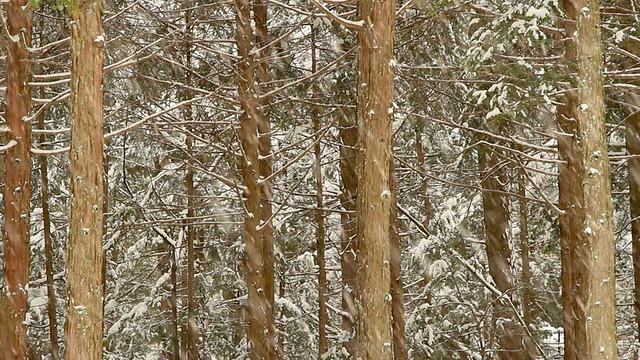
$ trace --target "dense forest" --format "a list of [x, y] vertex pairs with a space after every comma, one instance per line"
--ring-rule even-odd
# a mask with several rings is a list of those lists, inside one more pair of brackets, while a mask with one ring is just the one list
[[195, 359], [365, 359], [369, 360], [440, 359], [638, 359], [640, 355], [640, 2], [636, 0], [163, 0], [0, 0], [0, 188], [2, 243], [0, 247], [0, 360]]

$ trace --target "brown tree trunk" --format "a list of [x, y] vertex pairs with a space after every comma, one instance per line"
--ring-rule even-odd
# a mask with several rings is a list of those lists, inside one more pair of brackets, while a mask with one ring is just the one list
[[[60, 356], [58, 338], [56, 307], [56, 297], [54, 285], [53, 271], [53, 249], [51, 235], [51, 220], [49, 207], [48, 184], [48, 175], [47, 158], [44, 156], [39, 157], [40, 163], [41, 188], [42, 200], [41, 200], [43, 215], [43, 228], [45, 259], [45, 266], [48, 301], [47, 305], [50, 333], [50, 343], [49, 348], [53, 360], [58, 360]], [[44, 129], [44, 125], [45, 112], [43, 111], [38, 117], [40, 129]], [[43, 144], [46, 140], [45, 134], [39, 135], [39, 142]], [[40, 98], [45, 98], [44, 88], [40, 88]]]
[[103, 136], [102, 113], [103, 97], [102, 93], [104, 56], [103, 51], [104, 41], [102, 27], [102, 10], [100, 1], [80, 1], [70, 9], [71, 20], [71, 127], [70, 174], [71, 178], [70, 193], [70, 235], [67, 259], [68, 285], [68, 316], [66, 326], [66, 360], [102, 360], [102, 328], [103, 323], [102, 300], [102, 248], [103, 222]]
[[342, 330], [349, 335], [348, 340], [344, 342], [343, 346], [350, 355], [355, 358], [357, 345], [355, 336], [357, 312], [355, 305], [355, 300], [358, 294], [356, 253], [357, 246], [356, 227], [357, 222], [355, 212], [358, 189], [358, 183], [356, 158], [357, 134], [355, 115], [346, 107], [339, 118], [339, 132], [341, 141], [340, 152], [340, 168], [342, 187], [340, 198], [341, 205], [345, 211], [341, 213], [341, 263], [342, 285]]
[[393, 108], [394, 86], [394, 69], [393, 65], [395, 22], [395, 0], [377, 2], [358, 1], [358, 14], [363, 24], [358, 33], [358, 66], [359, 70], [357, 111], [358, 115], [358, 178], [360, 179], [356, 204], [357, 228], [357, 255], [359, 292], [358, 301], [358, 357], [365, 359], [389, 359], [393, 357], [392, 343], [390, 255], [390, 216], [392, 197], [389, 178], [392, 157], [391, 140], [391, 123]]
[[163, 241], [157, 248], [157, 253], [160, 254], [157, 267], [157, 275], [158, 279], [166, 274], [169, 278], [158, 291], [165, 291], [169, 293], [169, 296], [164, 297], [160, 305], [160, 315], [156, 321], [163, 323], [168, 322], [168, 324], [164, 325], [161, 333], [162, 345], [164, 345], [158, 358], [161, 360], [178, 360], [179, 350], [179, 346], [177, 343], [178, 334], [177, 321], [173, 316], [176, 305], [175, 299], [173, 296], [173, 285], [171, 280], [173, 271], [172, 267], [173, 261], [174, 249], [168, 241]]
[[519, 237], [522, 263], [523, 301], [523, 319], [526, 327], [533, 323], [533, 309], [535, 305], [535, 294], [532, 287], [532, 278], [530, 262], [530, 246], [528, 232], [528, 215], [526, 195], [526, 187], [525, 185], [527, 180], [524, 174], [525, 169], [520, 169], [519, 194], [519, 219], [520, 233]]
[[[568, 235], [564, 230], [563, 250], [570, 249], [570, 279], [563, 278], [563, 295], [565, 307], [565, 320], [570, 316], [573, 330], [565, 333], [565, 344], [570, 352], [564, 358], [575, 359], [612, 359], [617, 358], [615, 314], [615, 289], [613, 224], [610, 175], [605, 129], [603, 80], [602, 76], [603, 66], [601, 43], [599, 5], [597, 0], [563, 0], [563, 7], [569, 19], [565, 24], [568, 35], [573, 37], [572, 49], [567, 51], [565, 57], [577, 64], [577, 91], [569, 93], [567, 98], [573, 97], [576, 101], [567, 101], [559, 115], [564, 117], [558, 121], [575, 124], [571, 145], [573, 151], [561, 153], [569, 166], [575, 168], [574, 182], [561, 184], [561, 205], [571, 207], [563, 222], [570, 222]], [[572, 196], [563, 200], [562, 190], [571, 192]], [[571, 185], [576, 189], [567, 189]]]
[[[315, 214], [315, 218], [317, 226], [316, 234], [317, 248], [317, 261], [319, 270], [318, 279], [318, 296], [319, 308], [318, 315], [319, 323], [318, 328], [319, 336], [318, 359], [322, 360], [323, 355], [328, 351], [328, 342], [326, 334], [327, 319], [326, 300], [326, 279], [325, 256], [325, 234], [323, 190], [322, 165], [322, 149], [320, 139], [320, 128], [321, 128], [317, 105], [314, 105], [311, 111], [311, 116], [313, 123], [316, 143], [314, 148], [315, 156], [316, 203], [317, 207]], [[315, 34], [316, 30], [314, 25], [311, 25], [311, 34], [312, 50], [311, 48], [312, 73], [317, 73], [317, 63], [316, 59], [317, 51]], [[317, 81], [312, 84], [312, 102], [319, 102], [319, 91]]]
[[[505, 194], [504, 177], [490, 149], [483, 147], [478, 153], [480, 167], [483, 172], [482, 189], [482, 200], [484, 212], [485, 243], [490, 274], [498, 289], [511, 300], [515, 279], [511, 265], [511, 250], [509, 246], [509, 215], [508, 200]], [[522, 332], [513, 309], [506, 301], [497, 301], [494, 310], [494, 319], [503, 323], [503, 329], [499, 329], [496, 335], [501, 348], [498, 357], [503, 360], [512, 359], [525, 359], [525, 354], [522, 344]]]
[[[187, 318], [185, 326], [186, 332], [185, 336], [186, 340], [184, 346], [187, 360], [195, 360], [199, 359], [198, 346], [197, 348], [198, 328], [196, 322], [196, 315], [197, 305], [195, 297], [195, 264], [196, 260], [195, 249], [195, 243], [197, 235], [197, 230], [194, 224], [195, 212], [195, 200], [196, 194], [194, 182], [193, 137], [188, 133], [185, 142], [187, 150], [187, 170], [185, 179], [187, 191], [187, 275], [186, 283], [187, 300]], [[185, 81], [187, 86], [191, 86], [192, 72], [192, 33], [191, 10], [188, 8], [185, 12], [185, 57], [186, 77]], [[193, 121], [193, 113], [191, 105], [187, 105], [184, 109], [184, 115], [187, 122]], [[184, 96], [186, 101], [192, 97], [191, 91], [185, 90]]]
[[390, 250], [390, 266], [391, 286], [392, 308], [393, 332], [393, 355], [394, 360], [407, 360], [408, 352], [405, 336], [404, 301], [404, 291], [402, 279], [401, 254], [401, 241], [398, 230], [397, 201], [397, 196], [395, 166], [393, 157], [391, 157], [389, 167], [389, 186], [391, 197], [389, 216], [390, 226], [389, 230], [390, 234], [390, 242], [389, 246]]
[[558, 106], [558, 123], [562, 133], [557, 137], [559, 157], [564, 162], [559, 165], [559, 206], [565, 213], [559, 217], [560, 242], [561, 248], [562, 280], [563, 317], [564, 327], [564, 354], [566, 360], [577, 360], [576, 341], [584, 341], [584, 339], [577, 339], [574, 326], [575, 319], [573, 313], [575, 289], [573, 259], [573, 242], [579, 242], [583, 234], [580, 230], [583, 215], [582, 210], [582, 194], [580, 190], [580, 165], [579, 161], [580, 157], [577, 141], [577, 128], [572, 111], [575, 101], [571, 96], [567, 95], [564, 100], [566, 104]]
[[[189, 158], [188, 161], [186, 178], [187, 196], [187, 285], [187, 313], [186, 336], [186, 354], [188, 360], [194, 360], [198, 359], [197, 338], [197, 329], [195, 316], [196, 308], [196, 303], [194, 286], [195, 274], [195, 257], [194, 244], [196, 236], [196, 230], [193, 223], [195, 216], [194, 202], [195, 198], [194, 173], [192, 161], [193, 149], [193, 140], [191, 136], [187, 134], [186, 144]], [[191, 110], [189, 105], [186, 113], [191, 117]]]
[[238, 90], [242, 113], [240, 117], [240, 136], [242, 152], [242, 171], [244, 187], [242, 196], [245, 210], [244, 228], [246, 279], [248, 291], [248, 305], [250, 357], [253, 360], [274, 359], [275, 347], [269, 336], [265, 336], [265, 330], [269, 331], [270, 317], [272, 313], [271, 304], [266, 293], [266, 282], [264, 245], [260, 228], [261, 212], [261, 192], [258, 180], [260, 176], [259, 157], [259, 122], [264, 116], [262, 107], [257, 98], [254, 86], [255, 78], [255, 62], [251, 53], [253, 46], [251, 20], [251, 5], [249, 0], [236, 0], [236, 16], [237, 44], [239, 60], [238, 65]]
[[[267, 3], [263, 0], [254, 0], [254, 20], [256, 29], [255, 34], [255, 45], [259, 50], [256, 55], [258, 59], [256, 63], [257, 69], [257, 92], [259, 109], [257, 118], [259, 135], [259, 177], [267, 179], [272, 175], [271, 135], [269, 112], [269, 98], [262, 96], [267, 90], [267, 84], [270, 79], [269, 73], [268, 58], [270, 53], [267, 23]], [[260, 208], [261, 230], [260, 234], [262, 242], [264, 262], [263, 269], [265, 285], [264, 294], [266, 301], [267, 326], [266, 340], [269, 351], [269, 359], [275, 359], [275, 305], [274, 294], [275, 290], [274, 265], [275, 261], [274, 254], [274, 244], [273, 227], [271, 219], [273, 214], [271, 204], [272, 192], [270, 179], [261, 182], [259, 186], [261, 202]]]
[[8, 293], [8, 302], [12, 305], [13, 313], [6, 322], [0, 323], [0, 331], [9, 334], [10, 341], [7, 345], [7, 359], [27, 359], [27, 327], [25, 321], [27, 309], [27, 293], [30, 257], [29, 250], [30, 229], [31, 163], [31, 135], [30, 122], [23, 119], [29, 115], [31, 106], [31, 97], [29, 83], [31, 79], [31, 57], [27, 47], [31, 47], [32, 27], [32, 14], [27, 0], [11, 0], [7, 7], [7, 27], [12, 38], [7, 40], [6, 73], [6, 124], [9, 128], [5, 138], [7, 144], [16, 143], [5, 152], [4, 231], [4, 273], [5, 289]]
[[424, 219], [422, 223], [426, 229], [429, 229], [429, 225], [433, 214], [433, 208], [428, 192], [428, 186], [427, 179], [421, 172], [426, 172], [425, 163], [425, 158], [424, 151], [422, 143], [422, 126], [416, 125], [416, 155], [418, 164], [420, 171], [420, 176], [423, 176], [420, 187], [420, 194], [423, 198], [424, 210]]
[[[526, 195], [526, 183], [527, 179], [525, 175], [526, 170], [523, 167], [520, 171], [520, 177], [518, 193], [519, 193], [519, 216], [520, 236], [519, 234], [522, 268], [522, 275], [523, 291], [522, 295], [523, 303], [523, 316], [524, 326], [528, 328], [534, 321], [534, 309], [536, 302], [535, 297], [535, 293], [533, 289], [531, 268], [530, 261], [530, 246], [528, 232], [528, 213]], [[531, 337], [524, 335], [525, 347], [527, 351], [525, 355], [526, 359], [531, 360], [535, 359], [536, 347]]]

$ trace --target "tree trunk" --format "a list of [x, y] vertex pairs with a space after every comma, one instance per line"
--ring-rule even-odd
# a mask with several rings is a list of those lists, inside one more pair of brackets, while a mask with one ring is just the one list
[[[528, 213], [526, 195], [526, 169], [523, 167], [520, 171], [520, 177], [518, 193], [519, 193], [519, 216], [520, 236], [519, 234], [522, 268], [522, 276], [523, 290], [522, 294], [523, 304], [523, 316], [524, 326], [528, 328], [534, 321], [534, 314], [533, 310], [536, 303], [532, 282], [532, 277], [530, 261], [530, 246], [528, 232]], [[533, 339], [525, 334], [526, 359], [531, 360], [535, 359], [536, 349]]]
[[6, 322], [2, 322], [0, 331], [9, 334], [10, 341], [6, 344], [8, 359], [27, 359], [27, 327], [25, 321], [27, 309], [27, 290], [29, 278], [29, 264], [30, 260], [29, 247], [30, 234], [31, 160], [31, 135], [30, 122], [23, 119], [29, 115], [31, 106], [31, 97], [29, 83], [31, 79], [31, 57], [27, 47], [31, 47], [32, 27], [32, 14], [27, 0], [11, 0], [7, 7], [7, 28], [12, 38], [7, 40], [6, 73], [6, 124], [9, 128], [5, 138], [7, 144], [16, 143], [5, 152], [4, 227], [4, 273], [5, 289], [8, 293], [8, 302], [12, 305], [13, 313]]
[[266, 282], [264, 245], [260, 228], [261, 212], [261, 192], [258, 180], [260, 175], [259, 158], [259, 120], [263, 118], [262, 108], [257, 98], [254, 86], [255, 78], [255, 64], [252, 53], [253, 46], [251, 20], [251, 5], [249, 0], [236, 0], [236, 14], [237, 44], [239, 60], [238, 65], [238, 90], [242, 113], [240, 117], [240, 136], [242, 152], [242, 171], [244, 186], [242, 197], [245, 210], [244, 229], [243, 234], [245, 242], [246, 283], [248, 290], [248, 304], [250, 356], [252, 360], [273, 359], [275, 347], [269, 336], [265, 336], [265, 331], [269, 331], [271, 311], [271, 304], [266, 293]]
[[342, 329], [348, 336], [348, 340], [342, 344], [351, 357], [355, 358], [357, 345], [355, 336], [357, 312], [355, 305], [355, 300], [358, 294], [356, 253], [357, 246], [356, 227], [357, 222], [355, 212], [358, 189], [358, 183], [356, 158], [357, 134], [355, 115], [346, 107], [341, 113], [339, 119], [339, 134], [342, 143], [340, 147], [340, 168], [342, 187], [340, 198], [341, 205], [344, 210], [341, 214], [341, 263], [342, 285]]
[[66, 360], [102, 360], [102, 330], [103, 324], [102, 301], [102, 280], [103, 190], [103, 138], [102, 113], [103, 97], [102, 93], [104, 56], [103, 51], [104, 41], [102, 27], [102, 10], [100, 1], [81, 1], [70, 8], [71, 20], [71, 101], [70, 199], [71, 209], [70, 214], [69, 243], [67, 259], [68, 287], [68, 316], [66, 326]]
[[[197, 305], [195, 297], [195, 266], [196, 258], [194, 245], [197, 235], [197, 230], [194, 224], [195, 212], [195, 199], [196, 195], [194, 179], [193, 138], [189, 132], [186, 137], [185, 143], [187, 150], [187, 170], [185, 179], [187, 192], [187, 280], [186, 278], [187, 302], [186, 338], [185, 349], [187, 360], [195, 360], [199, 359], [198, 346], [197, 348], [198, 328], [196, 322], [196, 315]], [[188, 86], [192, 86], [192, 32], [191, 9], [186, 9], [185, 14], [185, 57], [186, 77], [185, 82]], [[190, 104], [184, 107], [184, 115], [187, 122], [193, 122], [193, 112]], [[186, 101], [192, 97], [191, 91], [187, 89], [184, 95]]]
[[358, 14], [363, 24], [358, 34], [358, 66], [359, 70], [357, 110], [358, 114], [358, 172], [359, 184], [356, 205], [357, 227], [357, 253], [359, 293], [357, 305], [359, 310], [357, 339], [358, 347], [358, 357], [365, 359], [391, 359], [393, 355], [392, 344], [390, 256], [389, 244], [390, 240], [390, 216], [392, 197], [389, 178], [392, 155], [391, 142], [391, 122], [393, 109], [394, 83], [393, 53], [394, 49], [395, 17], [395, 0], [376, 2], [358, 1]]
[[[270, 99], [261, 95], [267, 91], [267, 84], [270, 79], [269, 72], [269, 56], [270, 52], [267, 22], [267, 3], [263, 0], [255, 0], [253, 9], [255, 26], [255, 47], [259, 49], [256, 55], [258, 59], [256, 63], [257, 69], [257, 91], [259, 111], [257, 111], [257, 117], [259, 136], [259, 177], [267, 180], [272, 174], [271, 131], [270, 127], [269, 106]], [[272, 193], [271, 180], [261, 182], [259, 187], [261, 201], [260, 206], [261, 234], [264, 261], [263, 268], [265, 283], [264, 294], [266, 301], [267, 327], [266, 340], [269, 351], [269, 359], [275, 358], [275, 289], [274, 265], [275, 267], [273, 226], [271, 218], [273, 214], [271, 203]]]
[[[194, 203], [195, 197], [194, 174], [192, 157], [193, 155], [193, 140], [191, 136], [187, 135], [186, 143], [189, 159], [188, 159], [186, 179], [187, 195], [187, 285], [187, 313], [186, 336], [186, 354], [188, 360], [198, 360], [197, 337], [197, 328], [195, 314], [197, 305], [196, 303], [194, 286], [195, 274], [195, 259], [194, 244], [196, 236], [196, 230], [193, 223], [195, 216]], [[191, 111], [190, 106], [187, 107], [188, 120], [191, 116]]]
[[[509, 215], [508, 200], [505, 194], [504, 177], [497, 161], [489, 148], [483, 147], [478, 152], [480, 167], [483, 172], [482, 189], [482, 200], [484, 212], [485, 242], [487, 257], [489, 265], [489, 272], [497, 287], [507, 298], [511, 300], [515, 279], [511, 265], [511, 250], [509, 246]], [[498, 356], [500, 360], [517, 359], [525, 359], [525, 354], [522, 344], [522, 332], [514, 311], [506, 301], [497, 301], [494, 310], [494, 317], [497, 322], [501, 322], [503, 329], [499, 329], [496, 335], [501, 348]]]
[[[564, 356], [570, 359], [613, 359], [617, 357], [616, 340], [615, 305], [614, 241], [610, 175], [605, 129], [603, 79], [603, 62], [601, 44], [599, 4], [597, 0], [563, 0], [563, 7], [569, 19], [565, 24], [568, 35], [573, 36], [573, 49], [568, 51], [565, 56], [577, 65], [577, 90], [566, 97], [574, 97], [576, 101], [567, 101], [564, 105], [561, 121], [575, 123], [571, 152], [565, 152], [563, 157], [576, 172], [574, 182], [562, 184], [560, 190], [575, 192], [574, 196], [563, 201], [561, 196], [561, 205], [572, 207], [564, 221], [569, 223], [570, 234], [564, 233], [563, 250], [571, 248], [570, 269], [571, 279], [563, 277], [563, 297], [567, 297], [565, 304], [565, 319], [572, 315], [573, 330], [565, 333], [565, 344], [569, 343], [568, 349], [576, 353]], [[576, 217], [569, 216], [573, 212], [577, 212]], [[570, 185], [577, 189], [566, 189]]]
[[[51, 235], [51, 220], [49, 206], [48, 181], [48, 165], [46, 156], [40, 156], [41, 193], [42, 199], [41, 201], [43, 214], [43, 228], [45, 259], [45, 266], [48, 302], [47, 306], [50, 332], [50, 342], [49, 349], [53, 360], [58, 360], [60, 356], [58, 339], [56, 305], [56, 298], [53, 274], [53, 249]], [[43, 110], [38, 117], [40, 129], [44, 129], [45, 125], [44, 121], [45, 113]], [[42, 133], [39, 137], [39, 143], [44, 143], [47, 137]], [[45, 98], [44, 88], [40, 88], [40, 97]]]
[[397, 200], [395, 165], [393, 157], [391, 157], [389, 165], [389, 186], [391, 197], [389, 216], [390, 226], [389, 230], [390, 234], [390, 267], [391, 285], [392, 307], [393, 333], [393, 355], [394, 360], [407, 360], [408, 352], [405, 336], [404, 301], [404, 291], [402, 279], [401, 254], [401, 240], [398, 231]]
[[[321, 128], [317, 105], [314, 105], [311, 110], [311, 116], [313, 123], [316, 143], [314, 149], [315, 157], [316, 202], [317, 208], [315, 212], [315, 218], [317, 226], [316, 234], [317, 248], [317, 261], [319, 270], [318, 279], [318, 300], [319, 306], [318, 317], [319, 321], [318, 330], [319, 334], [318, 359], [322, 360], [323, 355], [328, 351], [328, 342], [326, 334], [327, 319], [326, 300], [326, 279], [325, 256], [325, 234], [323, 190], [322, 165], [322, 149], [320, 140], [321, 134], [319, 133]], [[311, 48], [312, 73], [317, 73], [317, 63], [316, 30], [313, 24], [311, 26], [311, 34], [312, 50]], [[317, 82], [314, 82], [312, 86], [312, 102], [318, 102], [320, 94]]]
[[426, 176], [422, 173], [426, 173], [425, 162], [425, 158], [423, 146], [422, 141], [422, 136], [423, 126], [417, 124], [415, 129], [416, 137], [416, 155], [418, 164], [420, 171], [420, 176], [424, 179], [422, 179], [419, 191], [421, 196], [423, 197], [424, 211], [424, 218], [422, 223], [426, 229], [430, 229], [429, 228], [430, 223], [433, 216], [433, 208], [428, 192], [428, 184]]

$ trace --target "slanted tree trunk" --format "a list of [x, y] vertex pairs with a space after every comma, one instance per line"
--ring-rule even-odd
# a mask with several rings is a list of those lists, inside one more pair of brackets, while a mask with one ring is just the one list
[[[323, 188], [322, 165], [322, 148], [320, 140], [321, 136], [320, 132], [321, 126], [318, 112], [317, 105], [313, 105], [311, 112], [311, 116], [315, 135], [314, 139], [316, 143], [314, 147], [315, 163], [316, 197], [316, 205], [315, 218], [317, 227], [316, 231], [317, 261], [319, 270], [318, 277], [318, 301], [319, 305], [318, 316], [319, 321], [318, 328], [319, 337], [318, 346], [318, 359], [321, 360], [323, 356], [328, 350], [328, 343], [326, 331], [327, 321], [326, 298], [326, 279], [325, 256], [325, 234]], [[317, 61], [316, 28], [312, 23], [311, 28], [311, 69], [312, 73], [317, 73]], [[318, 102], [320, 94], [317, 82], [314, 82], [312, 86], [312, 102]]]
[[357, 255], [359, 292], [358, 301], [358, 331], [357, 335], [358, 351], [357, 357], [364, 359], [391, 359], [393, 355], [392, 343], [390, 255], [390, 215], [392, 199], [389, 176], [392, 157], [391, 138], [391, 123], [393, 108], [394, 86], [394, 69], [393, 65], [395, 22], [395, 0], [376, 2], [358, 1], [358, 14], [363, 24], [358, 33], [358, 66], [359, 70], [357, 111], [358, 115], [358, 172], [359, 184], [356, 205], [357, 227]]
[[71, 207], [70, 214], [69, 243], [67, 259], [68, 287], [68, 304], [66, 330], [66, 360], [102, 360], [102, 333], [103, 329], [102, 292], [102, 279], [103, 191], [103, 139], [102, 110], [103, 100], [102, 87], [103, 81], [104, 45], [101, 1], [79, 1], [70, 10], [71, 20], [71, 94], [70, 201]]
[[27, 359], [27, 327], [25, 321], [27, 309], [27, 289], [29, 278], [30, 201], [31, 193], [31, 157], [30, 153], [31, 141], [30, 122], [23, 119], [29, 115], [31, 106], [31, 97], [29, 84], [31, 77], [31, 57], [27, 47], [31, 47], [32, 27], [32, 14], [27, 0], [11, 0], [7, 7], [7, 26], [11, 38], [7, 40], [6, 73], [6, 124], [9, 128], [5, 140], [8, 145], [15, 144], [6, 151], [4, 158], [5, 183], [4, 198], [4, 290], [8, 292], [8, 301], [12, 306], [13, 314], [0, 324], [0, 332], [6, 333], [10, 339], [7, 344], [7, 359]]
[[[511, 300], [515, 281], [511, 265], [511, 250], [509, 246], [509, 215], [508, 200], [505, 195], [504, 178], [502, 170], [497, 167], [496, 155], [492, 154], [490, 149], [483, 147], [478, 153], [480, 167], [483, 172], [482, 189], [482, 200], [484, 212], [485, 243], [490, 274], [498, 289]], [[522, 330], [517, 321], [516, 315], [508, 302], [503, 299], [496, 302], [493, 313], [496, 320], [502, 323], [502, 329], [498, 329], [496, 336], [501, 349], [497, 356], [502, 360], [513, 359], [525, 359], [525, 354], [522, 344]]]
[[[259, 135], [259, 152], [260, 156], [259, 167], [259, 178], [268, 179], [272, 174], [271, 131], [269, 113], [269, 98], [262, 95], [267, 91], [267, 84], [270, 79], [269, 70], [269, 58], [270, 52], [267, 22], [267, 3], [263, 0], [254, 0], [253, 10], [255, 27], [255, 47], [259, 49], [256, 55], [258, 59], [256, 62], [257, 72], [256, 80], [257, 84], [256, 94], [258, 98], [259, 110], [256, 114], [260, 117], [257, 118]], [[269, 351], [269, 359], [275, 359], [275, 353], [275, 285], [274, 268], [275, 264], [273, 226], [271, 218], [273, 214], [271, 203], [272, 193], [271, 180], [265, 180], [259, 184], [260, 198], [261, 239], [262, 243], [264, 260], [263, 267], [265, 282], [264, 294], [266, 302], [267, 325], [266, 340]]]
[[255, 64], [252, 53], [253, 45], [251, 21], [251, 5], [249, 0], [236, 0], [236, 21], [238, 57], [238, 90], [242, 113], [240, 117], [240, 136], [242, 152], [242, 172], [244, 187], [242, 197], [245, 213], [243, 236], [245, 243], [246, 282], [248, 290], [248, 302], [247, 306], [249, 322], [248, 332], [250, 348], [250, 359], [255, 360], [273, 359], [275, 352], [274, 345], [269, 336], [265, 336], [265, 330], [269, 331], [271, 311], [271, 304], [266, 293], [265, 255], [260, 225], [261, 215], [261, 190], [258, 180], [260, 176], [259, 141], [259, 122], [264, 116], [254, 88], [255, 76]]
[[[576, 91], [571, 92], [566, 96], [576, 100], [565, 102], [561, 121], [575, 124], [571, 148], [575, 151], [560, 153], [570, 166], [575, 168], [575, 176], [570, 183], [561, 184], [561, 205], [569, 207], [576, 216], [567, 218], [569, 233], [564, 232], [562, 242], [563, 250], [570, 249], [569, 269], [570, 279], [563, 276], [563, 295], [565, 307], [565, 319], [572, 317], [568, 325], [574, 328], [565, 333], [565, 343], [570, 353], [564, 358], [575, 359], [613, 359], [617, 358], [615, 315], [615, 290], [613, 220], [609, 163], [606, 138], [604, 110], [603, 77], [603, 61], [601, 45], [599, 4], [597, 0], [564, 0], [562, 4], [569, 21], [565, 22], [567, 32], [572, 38], [571, 49], [564, 55], [577, 65]], [[570, 191], [573, 196], [563, 199], [562, 190]], [[566, 189], [571, 185], [576, 189]]]

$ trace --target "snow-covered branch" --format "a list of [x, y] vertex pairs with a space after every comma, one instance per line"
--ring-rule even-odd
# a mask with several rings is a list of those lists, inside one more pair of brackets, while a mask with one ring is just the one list
[[359, 30], [364, 26], [364, 22], [362, 20], [354, 21], [349, 20], [342, 17], [334, 13], [323, 4], [316, 0], [311, 0], [311, 2], [330, 18], [350, 29]]

